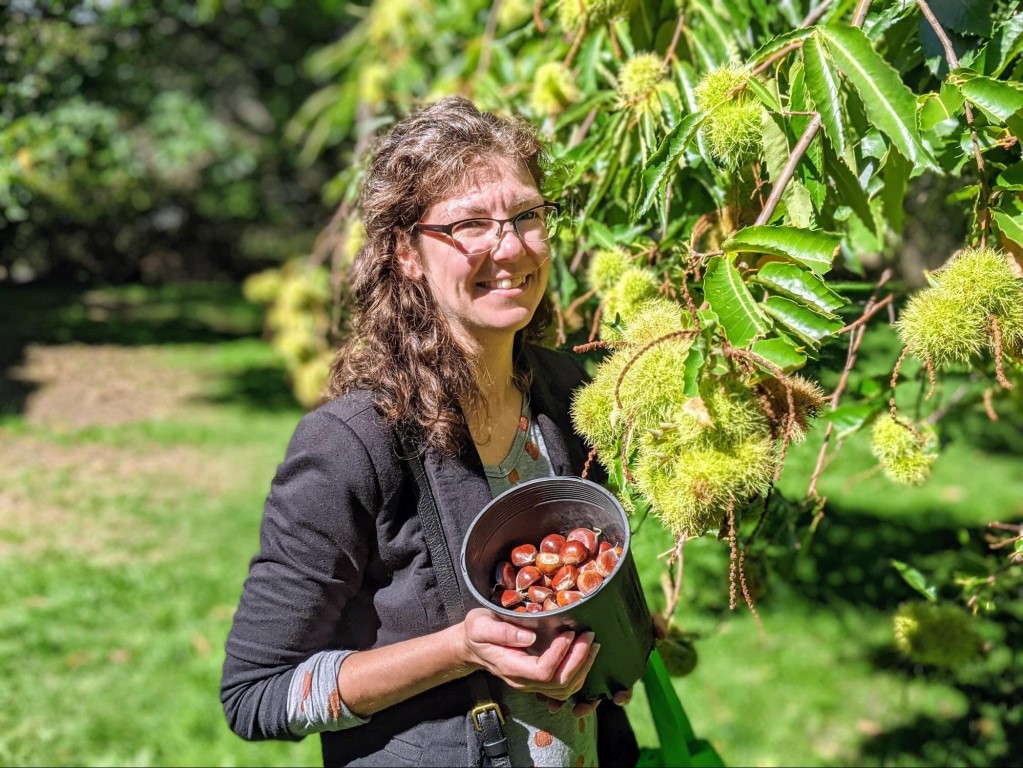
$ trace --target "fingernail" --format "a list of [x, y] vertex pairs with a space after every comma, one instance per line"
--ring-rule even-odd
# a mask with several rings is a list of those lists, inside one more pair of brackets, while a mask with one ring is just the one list
[[527, 630], [518, 630], [516, 637], [518, 642], [525, 643], [531, 643], [535, 641], [535, 633]]
[[586, 642], [592, 642], [596, 634], [592, 631], [587, 631], [589, 632], [584, 633], [583, 637]]

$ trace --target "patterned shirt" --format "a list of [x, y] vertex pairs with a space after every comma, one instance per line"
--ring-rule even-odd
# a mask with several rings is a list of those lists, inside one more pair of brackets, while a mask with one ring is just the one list
[[[512, 765], [518, 766], [597, 766], [596, 716], [592, 713], [579, 719], [572, 714], [572, 703], [567, 703], [555, 713], [549, 712], [547, 701], [533, 694], [521, 693], [501, 683], [500, 690], [495, 692], [502, 706]], [[528, 398], [524, 396], [518, 431], [508, 454], [500, 464], [483, 466], [494, 497], [520, 482], [553, 475], [553, 470], [538, 424], [531, 417]]]

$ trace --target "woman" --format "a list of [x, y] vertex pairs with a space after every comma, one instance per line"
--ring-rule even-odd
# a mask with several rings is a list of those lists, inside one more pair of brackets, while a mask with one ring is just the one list
[[571, 430], [567, 402], [585, 374], [571, 357], [532, 346], [551, 316], [545, 293], [557, 207], [542, 198], [544, 152], [529, 124], [481, 112], [464, 99], [449, 97], [395, 124], [376, 150], [361, 196], [367, 236], [353, 269], [353, 294], [357, 308], [353, 337], [336, 357], [331, 384], [334, 399], [302, 420], [274, 479], [262, 521], [260, 553], [254, 558], [228, 641], [221, 695], [231, 728], [246, 739], [297, 738], [319, 731], [325, 765], [480, 765], [483, 756], [467, 676], [482, 669], [503, 712], [508, 751], [514, 765], [593, 765], [599, 757], [618, 766], [634, 759], [635, 741], [620, 708], [579, 701], [562, 707], [580, 689], [599, 649], [590, 633], [564, 633], [543, 649], [531, 649], [536, 637], [479, 607], [451, 623], [416, 508], [420, 493], [408, 457], [420, 454], [455, 562], [467, 526], [492, 496], [529, 477], [580, 473], [588, 452]]

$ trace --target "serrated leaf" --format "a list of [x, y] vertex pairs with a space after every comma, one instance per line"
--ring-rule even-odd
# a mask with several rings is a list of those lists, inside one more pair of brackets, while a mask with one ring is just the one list
[[769, 329], [769, 322], [763, 315], [737, 270], [730, 261], [720, 256], [711, 258], [708, 263], [703, 282], [704, 297], [717, 315], [729, 341], [734, 347], [745, 348], [754, 340], [764, 335]]
[[781, 106], [773, 92], [762, 82], [754, 76], [747, 79], [746, 86], [753, 94], [769, 111], [776, 112], [781, 112]]
[[988, 77], [970, 74], [959, 84], [960, 91], [965, 98], [1001, 122], [1006, 122], [1023, 108], [1023, 86], [1016, 83], [998, 80]]
[[821, 278], [801, 267], [787, 262], [769, 262], [759, 269], [753, 280], [774, 292], [818, 308], [821, 313], [833, 317], [832, 313], [847, 303], [842, 297], [829, 288]]
[[884, 182], [880, 195], [884, 211], [894, 231], [901, 231], [905, 218], [905, 197], [913, 167], [893, 146], [889, 151], [885, 159], [881, 174]]
[[768, 58], [772, 56], [791, 44], [805, 38], [812, 33], [813, 28], [798, 28], [782, 34], [769, 41], [763, 45], [753, 54], [749, 60], [749, 67], [754, 68]]
[[816, 35], [812, 35], [804, 41], [802, 50], [805, 82], [811, 98], [821, 116], [822, 126], [827, 137], [831, 142], [839, 156], [844, 153], [846, 145], [845, 129], [842, 118], [839, 79], [827, 50]]
[[808, 228], [812, 226], [814, 209], [809, 190], [803, 183], [796, 179], [791, 179], [787, 185], [783, 198], [786, 214], [786, 220], [795, 227]]
[[699, 112], [686, 116], [666, 135], [643, 168], [642, 175], [643, 192], [639, 202], [633, 212], [633, 220], [637, 219], [648, 211], [658, 197], [663, 194], [673, 172], [678, 166], [683, 154], [695, 136], [705, 117], [705, 113]]
[[995, 211], [994, 216], [996, 224], [1004, 237], [1019, 245], [1023, 246], [1023, 216], [1013, 217], [1006, 213], [1001, 211]]
[[925, 576], [916, 569], [900, 561], [892, 559], [892, 564], [906, 583], [915, 590], [932, 602], [937, 602], [937, 591], [934, 585], [929, 584]]
[[999, 188], [1017, 191], [1023, 190], [1023, 163], [1017, 163], [1008, 167], [997, 176], [997, 184]]
[[952, 117], [953, 113], [945, 104], [937, 93], [927, 93], [918, 97], [918, 120], [921, 130], [926, 131], [930, 130], [940, 123]]
[[873, 230], [874, 226], [873, 214], [867, 194], [861, 185], [853, 170], [842, 160], [837, 157], [831, 147], [823, 146], [823, 158], [826, 171], [834, 183], [838, 198], [843, 204], [848, 205], [866, 228]]
[[721, 246], [726, 253], [743, 252], [755, 252], [781, 256], [805, 265], [818, 274], [824, 275], [829, 269], [840, 244], [840, 237], [831, 233], [783, 226], [755, 225], [738, 231]]
[[797, 347], [787, 340], [779, 337], [774, 337], [756, 341], [751, 347], [750, 351], [772, 363], [787, 373], [803, 367], [807, 360], [807, 356]]
[[866, 36], [860, 29], [838, 24], [821, 28], [821, 33], [827, 42], [827, 47], [837, 67], [856, 90], [866, 110], [871, 123], [882, 132], [898, 147], [902, 154], [913, 162], [937, 170], [937, 164], [921, 141], [916, 120], [916, 98], [900, 77], [899, 72], [877, 53]]
[[876, 413], [876, 408], [866, 405], [847, 404], [826, 412], [822, 416], [834, 426], [836, 439], [842, 439], [854, 433], [863, 427], [866, 422]]
[[687, 397], [699, 397], [699, 375], [705, 361], [705, 357], [699, 346], [693, 345], [689, 352], [684, 367], [684, 391]]
[[763, 311], [774, 319], [800, 339], [812, 345], [817, 345], [823, 339], [834, 334], [844, 326], [840, 319], [824, 316], [804, 305], [782, 296], [771, 296], [760, 304]]

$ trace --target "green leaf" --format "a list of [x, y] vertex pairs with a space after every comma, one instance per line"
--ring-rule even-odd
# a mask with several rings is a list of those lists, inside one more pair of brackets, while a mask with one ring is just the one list
[[791, 179], [787, 186], [783, 197], [787, 221], [794, 226], [802, 228], [807, 228], [813, 225], [813, 213], [814, 209], [809, 190], [803, 183], [796, 179]]
[[752, 280], [777, 293], [815, 307], [823, 314], [831, 316], [834, 311], [847, 303], [844, 299], [828, 287], [821, 278], [801, 267], [787, 262], [769, 262], [760, 268]]
[[937, 602], [937, 591], [934, 585], [929, 584], [925, 576], [914, 568], [900, 561], [892, 559], [892, 564], [907, 584], [922, 595], [932, 602]]
[[866, 228], [873, 230], [874, 225], [873, 213], [866, 193], [854, 172], [855, 166], [851, 170], [844, 161], [840, 160], [831, 147], [823, 146], [823, 153], [824, 164], [828, 176], [833, 180], [840, 204], [848, 205]]
[[823, 417], [834, 426], [836, 439], [842, 439], [858, 431], [876, 412], [876, 408], [867, 405], [847, 404], [824, 413]]
[[905, 199], [909, 180], [913, 170], [912, 165], [892, 146], [886, 156], [882, 170], [882, 176], [884, 183], [880, 195], [884, 211], [894, 231], [901, 231], [905, 218]]
[[830, 25], [820, 29], [833, 59], [843, 74], [855, 88], [866, 110], [870, 122], [890, 139], [911, 162], [937, 170], [937, 166], [926, 147], [922, 144], [916, 121], [916, 99], [912, 91], [905, 85], [897, 71], [875, 51], [869, 40], [861, 30], [845, 25]]
[[997, 178], [997, 184], [999, 188], [1017, 191], [1023, 190], [1023, 163], [1016, 163], [1006, 168]]
[[781, 296], [771, 296], [760, 305], [764, 312], [779, 322], [797, 337], [811, 345], [816, 346], [823, 339], [834, 334], [844, 326], [840, 319], [824, 316], [804, 305]]
[[750, 69], [754, 68], [768, 58], [777, 53], [790, 44], [796, 42], [805, 38], [812, 33], [813, 28], [799, 28], [782, 34], [778, 36], [761, 46], [752, 56], [749, 61]]
[[1019, 245], [1023, 246], [1023, 216], [1018, 216], [1014, 217], [1002, 211], [995, 211], [994, 216], [996, 224], [1004, 237]]
[[789, 340], [779, 337], [774, 337], [756, 341], [751, 347], [750, 351], [772, 363], [787, 373], [803, 367], [807, 361], [807, 357], [802, 351], [802, 347], [794, 346]]
[[730, 343], [735, 347], [744, 348], [754, 340], [765, 335], [769, 328], [769, 323], [761, 312], [737, 270], [730, 261], [718, 255], [709, 260], [703, 282], [704, 297], [718, 316], [720, 322]]
[[839, 80], [830, 57], [825, 46], [816, 35], [812, 35], [804, 41], [802, 53], [803, 57], [805, 82], [811, 98], [821, 116], [823, 129], [840, 157], [845, 152], [846, 138], [842, 117]]
[[1001, 122], [1006, 122], [1023, 108], [1023, 86], [1016, 83], [1008, 82], [977, 75], [971, 73], [960, 83], [959, 88], [965, 98]]
[[777, 99], [776, 95], [762, 82], [755, 76], [747, 80], [746, 86], [770, 112], [781, 112], [781, 106]]
[[684, 152], [695, 136], [705, 117], [705, 113], [700, 112], [686, 116], [665, 136], [644, 167], [642, 173], [643, 192], [639, 202], [633, 212], [633, 220], [637, 219], [648, 211], [658, 197], [663, 194], [672, 174], [678, 166]]
[[830, 269], [832, 261], [840, 245], [840, 237], [831, 233], [783, 226], [755, 225], [738, 231], [721, 246], [726, 253], [741, 252], [753, 252], [770, 254], [785, 257], [807, 266], [816, 273], [823, 275]]
[[699, 397], [699, 374], [705, 362], [705, 356], [699, 346], [695, 345], [691, 347], [684, 366], [684, 392], [689, 397]]

